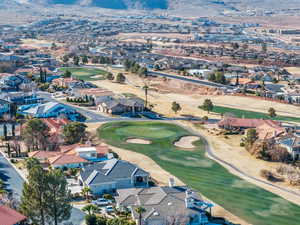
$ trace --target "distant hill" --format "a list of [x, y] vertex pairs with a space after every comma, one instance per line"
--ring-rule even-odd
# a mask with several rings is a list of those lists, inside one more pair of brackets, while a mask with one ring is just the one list
[[200, 9], [199, 13], [204, 10], [209, 12], [230, 11], [242, 11], [250, 9], [277, 9], [300, 8], [300, 0], [0, 0], [0, 7], [9, 7], [20, 6], [24, 5], [28, 6], [32, 5], [33, 6], [40, 5], [45, 7], [49, 6], [60, 5], [65, 5], [84, 6], [104, 8], [113, 9], [173, 9], [178, 10], [193, 9], [195, 10]]

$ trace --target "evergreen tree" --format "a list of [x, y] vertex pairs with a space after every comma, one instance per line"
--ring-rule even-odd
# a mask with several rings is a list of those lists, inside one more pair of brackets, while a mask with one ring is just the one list
[[47, 176], [45, 171], [39, 164], [30, 169], [29, 172], [28, 181], [24, 183], [22, 195], [20, 208], [23, 214], [24, 214], [35, 224], [45, 225], [49, 218], [46, 212], [47, 199], [46, 194], [46, 190], [48, 189], [47, 184]]
[[68, 124], [63, 127], [63, 134], [65, 141], [69, 144], [73, 144], [79, 142], [85, 137], [86, 133], [86, 125], [82, 123], [77, 122], [73, 122]]
[[201, 107], [201, 108], [209, 113], [211, 111], [212, 111], [214, 106], [213, 105], [212, 101], [210, 99], [206, 99]]
[[61, 222], [69, 219], [71, 215], [71, 208], [72, 208], [69, 202], [70, 202], [71, 198], [70, 193], [67, 186], [67, 182], [63, 173], [61, 170], [55, 169], [57, 170], [50, 170], [48, 174], [47, 185], [48, 185], [47, 196], [47, 201], [46, 211], [49, 216], [54, 223], [54, 225], [58, 225], [58, 223], [62, 223]]

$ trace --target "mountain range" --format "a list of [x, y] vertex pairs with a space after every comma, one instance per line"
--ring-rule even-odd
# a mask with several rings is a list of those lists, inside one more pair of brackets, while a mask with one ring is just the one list
[[59, 5], [64, 5], [96, 7], [102, 8], [115, 9], [170, 9], [193, 8], [197, 9], [210, 8], [216, 8], [222, 10], [235, 10], [235, 11], [251, 9], [277, 9], [300, 8], [299, 6], [300, 0], [0, 0], [0, 6], [3, 7], [28, 6], [41, 6], [45, 7]]

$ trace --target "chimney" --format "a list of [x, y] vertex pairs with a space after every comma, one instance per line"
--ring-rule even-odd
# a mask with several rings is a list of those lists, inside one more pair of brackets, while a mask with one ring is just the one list
[[169, 187], [174, 187], [175, 185], [175, 180], [172, 176], [170, 179], [169, 177]]

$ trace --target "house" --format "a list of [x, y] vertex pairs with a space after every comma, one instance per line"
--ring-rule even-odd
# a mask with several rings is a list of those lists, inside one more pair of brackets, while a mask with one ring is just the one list
[[115, 159], [111, 159], [106, 161], [84, 166], [80, 173], [79, 180], [80, 184], [84, 186], [88, 186], [91, 190], [93, 194], [98, 195], [105, 193], [114, 193], [118, 189], [138, 187], [147, 187], [149, 179], [149, 173], [141, 169], [135, 165], [123, 160]]
[[10, 112], [10, 102], [6, 101], [7, 100], [0, 99], [0, 117], [4, 115], [5, 114]]
[[4, 205], [0, 205], [0, 221], [1, 225], [25, 225], [27, 220], [26, 216], [23, 215], [15, 210]]
[[84, 164], [88, 163], [88, 161], [78, 155], [68, 154], [58, 154], [58, 155], [51, 157], [48, 160], [49, 164], [54, 168], [62, 168], [60, 169], [67, 168], [81, 168], [85, 165]]
[[68, 87], [74, 83], [78, 82], [78, 80], [74, 78], [70, 77], [71, 78], [60, 78], [54, 79], [52, 80], [52, 84], [62, 87]]
[[109, 99], [104, 99], [103, 102], [97, 102], [99, 103], [97, 107], [100, 112], [103, 112], [109, 114], [115, 114], [130, 113], [143, 112], [144, 110], [144, 102], [142, 99], [136, 98], [123, 98], [119, 99], [115, 98], [107, 98]]
[[31, 157], [37, 158], [40, 162], [44, 164], [48, 164], [55, 168], [81, 168], [86, 163], [99, 162], [114, 158], [113, 153], [109, 153], [109, 148], [105, 145], [91, 146], [87, 144], [72, 144], [74, 145], [60, 146], [59, 151], [35, 151], [28, 153], [28, 156]]
[[255, 128], [265, 123], [266, 122], [273, 125], [274, 126], [280, 126], [281, 124], [280, 122], [271, 120], [257, 119], [239, 118], [229, 117], [225, 117], [227, 118], [224, 118], [220, 121], [218, 123], [219, 128], [231, 130], [234, 129], [244, 129]]
[[36, 118], [52, 118], [63, 117], [73, 121], [80, 121], [84, 120], [83, 116], [76, 111], [76, 110], [69, 106], [60, 103], [54, 102], [46, 102], [48, 103], [39, 104], [35, 104], [23, 106], [19, 107], [18, 111], [23, 114], [25, 115], [29, 115]]
[[210, 210], [213, 205], [205, 202], [194, 192], [187, 187], [179, 186], [167, 186], [163, 187], [138, 188], [122, 189], [117, 190], [118, 195], [116, 198], [117, 208], [125, 208], [130, 210], [133, 218], [138, 225], [139, 220], [139, 216], [135, 209], [141, 206], [146, 210], [142, 215], [141, 225], [163, 225], [172, 224], [175, 219], [177, 224], [196, 225], [214, 224], [209, 222], [209, 220], [206, 214], [206, 210]]
[[64, 118], [43, 118], [41, 119], [50, 129], [50, 133], [51, 135], [58, 134], [62, 131], [63, 126], [64, 126], [71, 122], [68, 119]]
[[265, 120], [262, 124], [256, 127], [256, 131], [258, 136], [258, 139], [263, 140], [273, 139], [277, 137], [286, 133], [286, 129], [285, 128], [281, 126], [276, 123]]
[[73, 89], [74, 96], [77, 97], [81, 97], [90, 96], [94, 98], [104, 96], [112, 96], [114, 93], [106, 89], [100, 88], [85, 88], [81, 89]]
[[292, 155], [293, 159], [299, 159], [300, 153], [300, 136], [296, 135], [288, 135], [288, 136], [281, 138], [278, 142], [280, 146], [286, 148], [288, 152]]
[[35, 93], [31, 92], [23, 92], [19, 91], [17, 92], [5, 92], [0, 94], [0, 98], [8, 101], [17, 105], [32, 104], [38, 103], [42, 101], [42, 98], [37, 97], [37, 96]]

